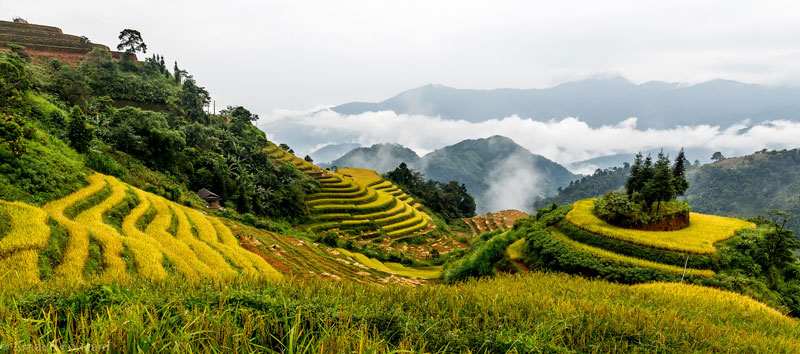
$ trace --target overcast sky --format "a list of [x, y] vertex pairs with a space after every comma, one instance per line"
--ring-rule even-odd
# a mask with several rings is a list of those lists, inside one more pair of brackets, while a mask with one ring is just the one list
[[659, 80], [695, 83], [715, 78], [774, 84], [797, 84], [800, 80], [800, 5], [795, 1], [491, 1], [250, 1], [68, 1], [2, 0], [0, 12], [6, 21], [17, 15], [32, 23], [58, 26], [68, 34], [85, 35], [95, 42], [115, 47], [119, 31], [127, 27], [140, 30], [151, 52], [164, 55], [170, 64], [175, 60], [210, 91], [218, 109], [227, 104], [240, 104], [265, 117], [277, 109], [305, 109], [357, 100], [377, 101], [431, 82], [461, 88], [544, 87], [597, 74], [618, 73], [636, 82]]

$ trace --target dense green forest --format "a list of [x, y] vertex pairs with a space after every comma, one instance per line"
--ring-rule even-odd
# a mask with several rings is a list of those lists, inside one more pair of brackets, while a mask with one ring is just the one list
[[413, 196], [433, 212], [441, 217], [449, 223], [454, 220], [476, 216], [475, 215], [476, 204], [474, 199], [468, 192], [466, 186], [455, 181], [451, 181], [447, 183], [443, 183], [436, 181], [430, 179], [426, 181], [422, 173], [408, 167], [405, 163], [401, 163], [395, 170], [387, 172], [383, 176], [397, 185], [409, 194]]
[[0, 139], [0, 192], [6, 200], [19, 200], [38, 204], [61, 197], [85, 184], [89, 169], [116, 176], [133, 185], [185, 204], [200, 204], [199, 199], [192, 192], [205, 187], [223, 197], [227, 209], [263, 216], [295, 219], [305, 217], [304, 195], [317, 190], [318, 183], [289, 164], [275, 166], [269, 162], [263, 150], [267, 143], [267, 136], [252, 124], [259, 118], [243, 107], [229, 107], [216, 114], [210, 114], [203, 109], [211, 96], [193, 77], [175, 63], [170, 73], [162, 56], [154, 55], [142, 62], [113, 59], [108, 51], [98, 48], [89, 53], [84, 61], [74, 66], [62, 64], [56, 60], [38, 64], [25, 57], [24, 49], [0, 53]]

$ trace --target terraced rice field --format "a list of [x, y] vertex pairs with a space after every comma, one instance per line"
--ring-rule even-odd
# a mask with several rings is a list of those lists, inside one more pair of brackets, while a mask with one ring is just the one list
[[[342, 168], [335, 172], [323, 170], [287, 152], [274, 144], [270, 144], [266, 151], [271, 161], [275, 163], [291, 163], [320, 182], [321, 192], [308, 196], [306, 203], [318, 222], [307, 226], [309, 231], [318, 232], [334, 232], [345, 238], [351, 238], [360, 243], [374, 242], [388, 248], [408, 249], [407, 245], [401, 245], [402, 240], [421, 235], [425, 235], [436, 229], [430, 216], [425, 213], [423, 206], [416, 202], [399, 188], [372, 170], [362, 169]], [[429, 244], [426, 250], [420, 250], [419, 254], [428, 254], [432, 248]], [[447, 247], [442, 247], [441, 251], [447, 251]]]
[[[5, 279], [25, 279], [28, 285], [40, 281], [37, 263], [40, 251], [49, 245], [52, 231], [48, 224], [50, 217], [61, 228], [66, 231], [67, 237], [63, 253], [54, 270], [57, 279], [76, 280], [84, 278], [92, 242], [97, 242], [100, 250], [100, 279], [107, 281], [124, 279], [135, 274], [146, 279], [162, 280], [174, 273], [188, 280], [204, 278], [229, 279], [238, 275], [279, 279], [283, 276], [261, 257], [242, 248], [230, 229], [218, 220], [199, 211], [176, 204], [163, 198], [129, 186], [110, 176], [95, 174], [89, 177], [89, 185], [60, 200], [53, 201], [40, 208], [20, 203], [0, 202], [0, 209], [10, 222], [8, 230], [0, 242], [0, 271], [7, 272]], [[126, 216], [116, 225], [105, 219], [111, 211], [124, 205], [131, 206]]]
[[[572, 240], [556, 229], [552, 228], [548, 230], [553, 237], [569, 246], [589, 253], [601, 258], [610, 259], [622, 263], [624, 263], [644, 268], [650, 268], [668, 272], [679, 275], [683, 273], [684, 269], [683, 267], [674, 266], [642, 259], [618, 254], [604, 249], [588, 245]], [[715, 272], [711, 270], [687, 268], [686, 274], [701, 277], [710, 277], [714, 276]], [[509, 247], [509, 255], [512, 252], [511, 247]]]
[[475, 237], [487, 232], [499, 230], [506, 230], [512, 228], [514, 224], [517, 220], [529, 217], [529, 215], [523, 212], [516, 210], [505, 210], [505, 211], [467, 218], [462, 219], [470, 228], [473, 231], [471, 237]]
[[566, 220], [578, 227], [589, 232], [611, 238], [647, 247], [696, 254], [716, 254], [713, 244], [731, 238], [737, 230], [756, 226], [752, 223], [737, 219], [694, 213], [690, 213], [690, 227], [675, 231], [647, 231], [628, 229], [611, 225], [600, 219], [592, 213], [593, 199], [586, 199], [574, 203], [573, 208], [566, 216]]
[[340, 249], [332, 249], [315, 243], [273, 233], [221, 219], [241, 240], [243, 247], [261, 256], [275, 268], [283, 273], [301, 277], [317, 275], [330, 280], [347, 280], [366, 283], [386, 283], [421, 284], [426, 279], [438, 278], [441, 274], [441, 267], [431, 268], [411, 268], [393, 263], [382, 263], [359, 254]]
[[[712, 277], [715, 273], [712, 269], [717, 269], [719, 258], [712, 244], [732, 237], [739, 229], [756, 226], [751, 223], [736, 219], [692, 213], [690, 226], [682, 230], [665, 232], [661, 231], [646, 231], [627, 229], [609, 225], [592, 214], [593, 199], [577, 201], [561, 222], [546, 227], [551, 237], [566, 246], [593, 256], [611, 261], [616, 264], [622, 264], [642, 268], [648, 268], [678, 276], [682, 275], [688, 258], [687, 275], [698, 277]], [[519, 257], [523, 246], [515, 243], [506, 250], [511, 258]]]

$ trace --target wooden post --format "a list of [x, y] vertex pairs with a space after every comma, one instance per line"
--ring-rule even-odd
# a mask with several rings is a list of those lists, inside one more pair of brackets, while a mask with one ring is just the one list
[[686, 272], [688, 265], [689, 256], [688, 253], [685, 262], [685, 264], [681, 281], [681, 285], [684, 281], [684, 280]]

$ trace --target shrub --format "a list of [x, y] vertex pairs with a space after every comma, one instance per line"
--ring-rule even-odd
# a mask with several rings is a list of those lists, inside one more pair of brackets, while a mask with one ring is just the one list
[[98, 172], [109, 175], [122, 178], [127, 174], [127, 170], [123, 167], [115, 160], [106, 154], [95, 150], [91, 150], [86, 154], [86, 158], [85, 162], [86, 166]]
[[593, 213], [598, 217], [611, 224], [623, 227], [627, 227], [636, 228], [661, 221], [672, 215], [684, 215], [691, 212], [691, 207], [686, 203], [676, 200], [672, 200], [662, 203], [659, 208], [644, 207], [642, 203], [632, 200], [622, 193], [611, 191], [594, 201]]

